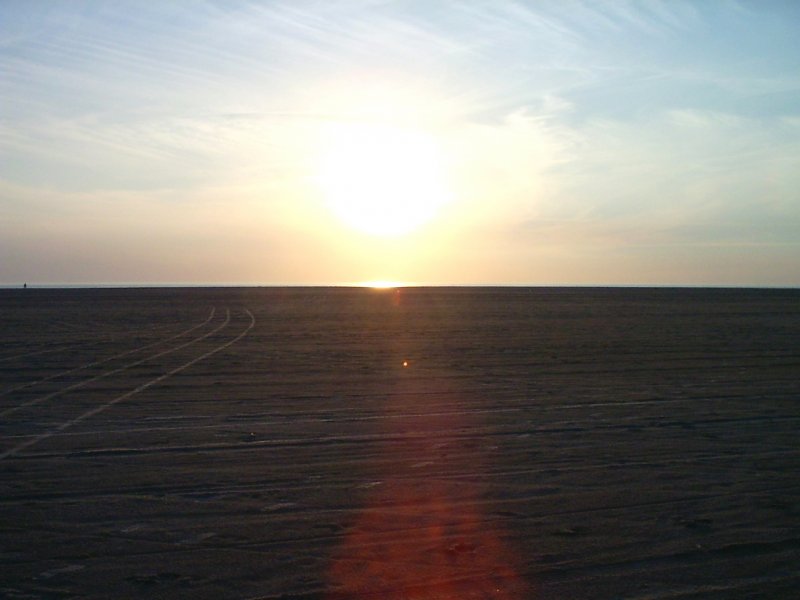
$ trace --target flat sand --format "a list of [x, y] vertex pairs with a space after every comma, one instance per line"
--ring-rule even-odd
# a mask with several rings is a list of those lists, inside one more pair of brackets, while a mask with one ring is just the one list
[[800, 582], [800, 290], [602, 289], [269, 289], [31, 289], [0, 292], [0, 598], [188, 598], [197, 599], [585, 599], [793, 598]]

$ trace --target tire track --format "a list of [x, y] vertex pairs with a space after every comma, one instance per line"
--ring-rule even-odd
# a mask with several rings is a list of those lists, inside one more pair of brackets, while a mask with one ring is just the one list
[[[94, 345], [98, 345], [98, 337], [104, 341], [112, 341], [117, 340], [123, 335], [119, 333], [98, 333], [100, 328], [96, 326], [96, 331], [86, 333], [86, 327], [78, 327], [64, 322], [57, 323], [61, 329], [73, 330], [80, 330], [81, 340], [54, 348], [37, 349], [18, 354], [0, 357], [0, 363], [28, 357], [61, 352], [77, 348]], [[142, 328], [135, 328], [139, 331], [145, 331], [149, 333], [156, 333], [171, 327], [170, 325], [161, 325]], [[84, 339], [85, 334], [91, 336], [91, 340]]]
[[[90, 367], [103, 364], [115, 359], [121, 358], [152, 347], [165, 343], [183, 336], [205, 325], [211, 321], [217, 308], [212, 308], [208, 318], [203, 322], [179, 333], [167, 338], [150, 343], [101, 360], [95, 361], [31, 382], [26, 383], [0, 392], [0, 397], [3, 397], [13, 392], [32, 387], [59, 377], [80, 371]], [[0, 412], [0, 416], [4, 416], [10, 412], [14, 412], [18, 408], [15, 408]]]
[[[250, 318], [250, 323], [244, 331], [232, 339], [201, 355], [129, 391], [62, 424], [50, 431], [23, 442], [12, 448], [0, 454], [0, 461], [55, 435], [121, 402], [178, 373], [234, 344], [246, 335], [255, 326], [255, 318], [249, 310], [244, 310]], [[91, 381], [126, 369], [130, 367], [176, 351], [205, 339], [228, 325], [230, 321], [230, 310], [226, 308], [226, 318], [222, 325], [200, 337], [171, 349], [146, 358], [121, 368], [114, 370], [70, 388], [80, 387]]]
[[[267, 481], [237, 484], [204, 484], [201, 489], [195, 484], [114, 486], [106, 489], [94, 488], [90, 491], [80, 489], [7, 494], [0, 498], [0, 506], [22, 502], [39, 502], [71, 500], [95, 500], [107, 498], [139, 497], [153, 495], [190, 496], [194, 494], [241, 495], [277, 489], [309, 492], [320, 487], [320, 480], [294, 481], [292, 477], [297, 467], [287, 462], [278, 475]], [[537, 465], [527, 469], [496, 471], [485, 470], [468, 473], [446, 473], [405, 475], [397, 479], [412, 482], [435, 480], [442, 483], [468, 483], [477, 478], [485, 480], [493, 487], [492, 480], [539, 474], [551, 467], [563, 472], [590, 471], [616, 466], [611, 463], [599, 463], [595, 465], [562, 465], [554, 463]], [[570, 508], [517, 516], [527, 520], [556, 515], [569, 515], [682, 502], [741, 497], [744, 492], [738, 488], [732, 491], [695, 493], [674, 498], [643, 500], [627, 504], [594, 505], [588, 508]], [[55, 458], [75, 458], [120, 457], [147, 454], [171, 454], [207, 452], [213, 448], [201, 446], [174, 448], [151, 448], [147, 450], [127, 449], [67, 452], [36, 452], [24, 455], [25, 460], [39, 460]], [[504, 500], [488, 497], [480, 499], [457, 499], [451, 503], [456, 506], [462, 502], [477, 503], [498, 507], [543, 498], [539, 488], [533, 490]], [[656, 465], [699, 465], [727, 459], [740, 460], [741, 456], [710, 456], [696, 460], [672, 458], [662, 461], [642, 461], [632, 466], [645, 467]], [[352, 480], [325, 481], [326, 488], [338, 490], [361, 489], [369, 482], [359, 477]], [[752, 495], [800, 490], [800, 484], [790, 483], [754, 488], [745, 492]], [[318, 467], [356, 467], [360, 464], [358, 460], [315, 462]], [[764, 452], [754, 458], [766, 459], [797, 455], [800, 451], [787, 451], [780, 452]], [[359, 508], [326, 508], [325, 512], [337, 513], [356, 512]], [[245, 445], [226, 450], [247, 450]], [[405, 505], [399, 502], [389, 507], [394, 509]]]
[[[334, 443], [354, 444], [393, 439], [383, 433], [332, 436], [271, 438], [267, 440], [249, 440], [241, 444], [234, 442], [219, 442], [203, 444], [185, 444], [169, 446], [112, 447], [102, 447], [73, 452], [47, 454], [47, 457], [121, 453], [122, 454], [210, 450], [234, 450], [240, 448], [310, 446]], [[683, 427], [680, 422], [637, 425], [601, 425], [587, 428], [578, 426], [534, 429], [497, 429], [484, 433], [474, 428], [453, 432], [438, 438], [440, 444], [446, 444], [461, 440], [477, 441], [483, 439], [487, 442], [523, 436], [580, 432], [587, 433], [626, 431], [632, 426], [645, 430]], [[237, 434], [248, 430], [249, 421], [242, 423], [215, 423], [196, 425], [131, 428], [58, 433], [53, 435], [60, 437], [83, 435], [111, 435], [144, 434], [158, 432], [192, 432], [212, 430], [222, 433]], [[701, 425], [737, 423], [789, 423], [797, 421], [800, 417], [789, 416], [781, 417], [769, 416], [735, 420], [709, 420], [697, 422]], [[273, 422], [268, 425], [297, 425], [329, 422], [325, 419], [299, 419], [283, 418], [278, 422]], [[429, 433], [424, 430], [406, 431], [394, 441], [423, 440]], [[6, 439], [29, 437], [28, 435], [6, 435]], [[392, 416], [377, 417], [373, 419], [398, 419], [403, 417]], [[637, 465], [639, 461], [630, 460], [620, 464]], [[763, 453], [748, 453], [749, 457], [759, 456]], [[445, 416], [451, 413], [436, 413]], [[794, 430], [786, 430], [787, 435]], [[792, 454], [800, 452], [792, 450]], [[731, 456], [726, 454], [719, 457]]]
[[[22, 358], [46, 354], [66, 351], [93, 343], [94, 342], [82, 342], [80, 343], [74, 344], [57, 348], [52, 348], [41, 350], [37, 350], [15, 355], [7, 356], [0, 358], [0, 363]], [[3, 395], [8, 392], [2, 392], [0, 395]]]
[[[58, 396], [64, 393], [84, 386], [90, 383], [104, 378], [110, 375], [121, 372], [146, 361], [173, 352], [203, 339], [216, 332], [229, 322], [229, 316], [223, 325], [202, 336], [191, 341], [168, 350], [147, 357], [93, 377], [76, 383], [10, 408], [0, 411], [0, 418], [17, 411], [40, 403]], [[154, 346], [159, 345], [187, 334], [191, 331], [207, 324], [211, 319], [216, 309], [212, 309], [212, 313], [206, 321], [170, 338], [153, 343], [146, 346], [129, 351], [92, 364], [98, 364]], [[92, 365], [85, 365], [72, 371], [75, 371]], [[53, 377], [65, 374], [61, 373]]]
[[61, 395], [66, 392], [81, 388], [93, 382], [123, 371], [148, 361], [171, 353], [193, 344], [202, 340], [217, 332], [227, 326], [230, 321], [230, 311], [226, 310], [226, 319], [220, 326], [201, 336], [182, 344], [167, 350], [159, 352], [88, 379], [84, 380], [31, 400], [15, 407], [10, 408], [0, 412], [0, 417], [13, 413], [23, 408], [33, 406]]

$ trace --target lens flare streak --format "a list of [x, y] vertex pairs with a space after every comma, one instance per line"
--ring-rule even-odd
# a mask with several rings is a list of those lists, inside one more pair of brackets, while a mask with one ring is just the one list
[[[531, 600], [531, 591], [516, 567], [517, 560], [501, 530], [491, 524], [485, 512], [490, 503], [476, 481], [488, 466], [480, 447], [452, 433], [477, 426], [470, 416], [425, 415], [425, 404], [430, 406], [432, 393], [413, 394], [413, 379], [407, 376], [402, 393], [394, 395], [386, 411], [399, 418], [390, 419], [393, 442], [386, 443], [379, 454], [379, 459], [392, 465], [379, 485], [371, 486], [363, 508], [332, 558], [328, 574], [328, 600], [361, 600], [380, 598], [386, 600]], [[465, 474], [454, 479], [453, 474]]]

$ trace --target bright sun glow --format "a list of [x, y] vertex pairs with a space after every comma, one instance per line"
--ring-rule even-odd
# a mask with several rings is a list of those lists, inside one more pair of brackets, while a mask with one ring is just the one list
[[367, 287], [375, 289], [392, 289], [400, 287], [405, 287], [407, 284], [398, 281], [386, 280], [370, 280], [372, 281], [367, 281], [356, 284], [359, 287]]
[[361, 232], [377, 236], [397, 236], [411, 233], [430, 221], [450, 198], [440, 150], [435, 137], [422, 131], [376, 122], [349, 122], [335, 124], [330, 127], [318, 174], [318, 182], [331, 211], [344, 223]]

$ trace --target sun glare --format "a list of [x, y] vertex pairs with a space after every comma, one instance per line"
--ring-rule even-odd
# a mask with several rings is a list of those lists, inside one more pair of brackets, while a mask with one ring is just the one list
[[449, 201], [451, 195], [447, 184], [439, 145], [433, 136], [420, 130], [376, 122], [346, 122], [330, 125], [318, 175], [318, 184], [331, 211], [344, 223], [357, 231], [376, 236], [400, 236], [413, 232], [433, 219], [441, 207]]
[[386, 280], [370, 280], [372, 281], [367, 281], [356, 284], [359, 287], [366, 287], [374, 289], [392, 289], [400, 287], [405, 287], [407, 284], [398, 281]]

